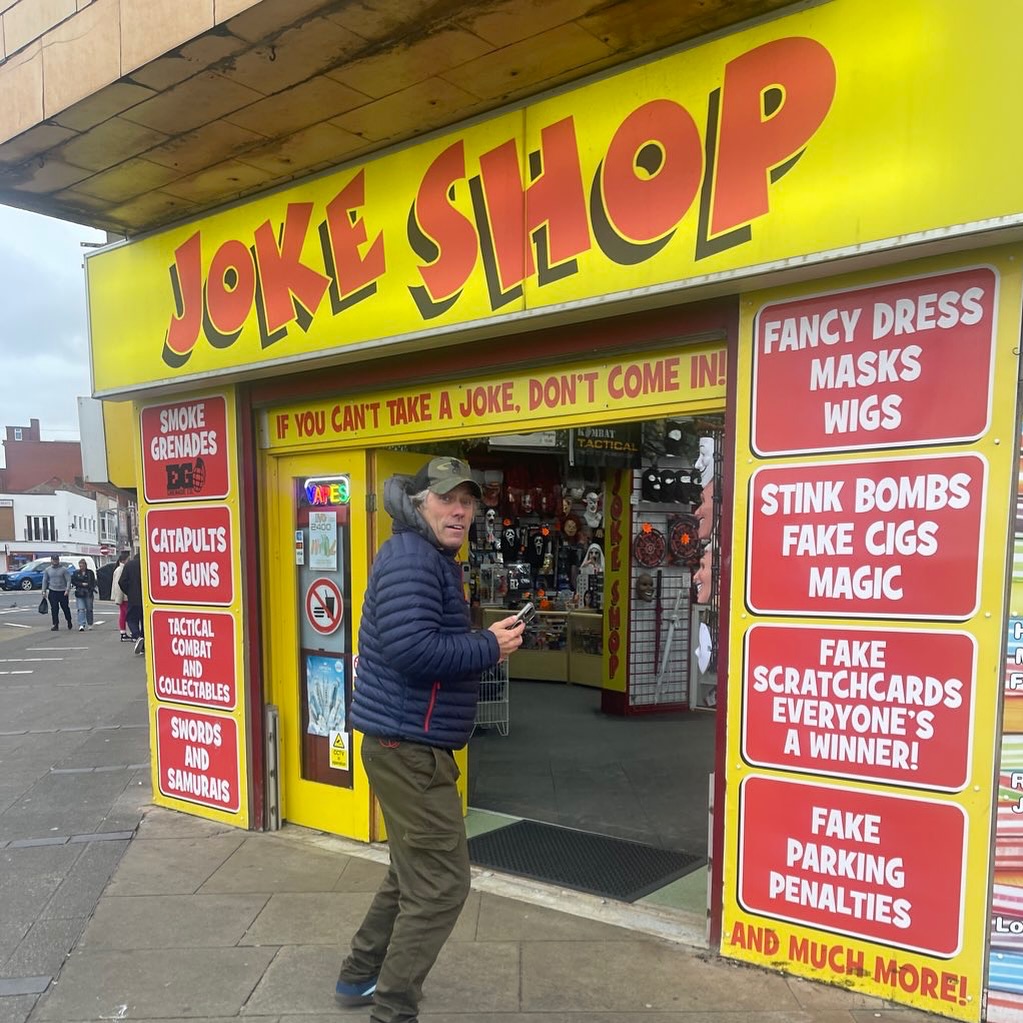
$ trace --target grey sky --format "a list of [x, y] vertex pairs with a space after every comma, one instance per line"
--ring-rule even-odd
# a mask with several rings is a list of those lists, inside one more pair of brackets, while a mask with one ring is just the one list
[[27, 425], [32, 418], [39, 419], [43, 440], [69, 440], [78, 439], [77, 396], [90, 394], [85, 287], [81, 241], [102, 242], [106, 236], [101, 232], [0, 205], [0, 426]]

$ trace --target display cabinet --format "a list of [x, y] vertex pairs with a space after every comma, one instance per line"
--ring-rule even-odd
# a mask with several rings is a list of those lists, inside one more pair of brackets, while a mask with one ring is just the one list
[[[509, 674], [511, 678], [556, 681], [569, 681], [567, 612], [560, 611], [539, 611], [525, 629], [522, 646], [509, 657]], [[505, 608], [483, 608], [483, 625], [486, 629], [514, 612]]]
[[598, 687], [602, 686], [604, 669], [603, 641], [604, 623], [602, 614], [588, 611], [573, 611], [568, 614], [569, 644], [568, 679], [571, 683]]

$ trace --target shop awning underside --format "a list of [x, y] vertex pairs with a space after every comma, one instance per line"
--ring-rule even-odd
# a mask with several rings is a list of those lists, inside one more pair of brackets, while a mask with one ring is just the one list
[[[351, 160], [656, 51], [783, 8], [783, 0], [482, 0], [466, 3], [426, 0], [271, 0], [223, 4], [181, 5], [196, 10], [196, 30], [185, 41], [130, 69], [128, 7], [78, 1], [76, 13], [19, 49], [10, 30], [0, 71], [0, 92], [17, 105], [0, 124], [0, 202], [127, 235], [196, 216], [215, 206]], [[62, 106], [77, 91], [74, 75], [95, 75], [103, 62], [95, 89]], [[91, 61], [65, 66], [82, 40], [91, 41]], [[217, 22], [217, 10], [241, 12]]]

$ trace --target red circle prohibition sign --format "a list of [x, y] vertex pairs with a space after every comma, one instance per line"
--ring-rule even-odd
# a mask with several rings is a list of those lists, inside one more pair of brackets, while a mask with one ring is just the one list
[[343, 617], [344, 603], [340, 589], [332, 579], [320, 577], [314, 580], [308, 588], [305, 599], [306, 616], [313, 629], [321, 635], [330, 635], [338, 629]]

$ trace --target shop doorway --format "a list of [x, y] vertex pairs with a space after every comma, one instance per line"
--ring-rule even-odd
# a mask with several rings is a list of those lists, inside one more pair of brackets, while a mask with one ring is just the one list
[[[529, 600], [539, 608], [522, 647], [502, 671], [483, 680], [476, 729], [469, 745], [469, 828], [491, 831], [520, 820], [553, 825], [570, 832], [623, 840], [654, 850], [687, 855], [686, 868], [704, 863], [708, 853], [709, 782], [715, 760], [720, 592], [721, 481], [724, 449], [724, 416], [716, 415], [504, 436], [444, 445], [443, 451], [468, 458], [485, 493], [470, 539], [468, 564], [474, 620], [483, 629]], [[609, 619], [616, 613], [623, 618], [616, 647], [622, 666], [616, 683], [609, 680]], [[509, 861], [486, 864], [535, 877], [526, 853], [515, 849]], [[419, 461], [442, 450], [435, 444], [416, 449]], [[626, 506], [610, 521], [615, 500]]]

